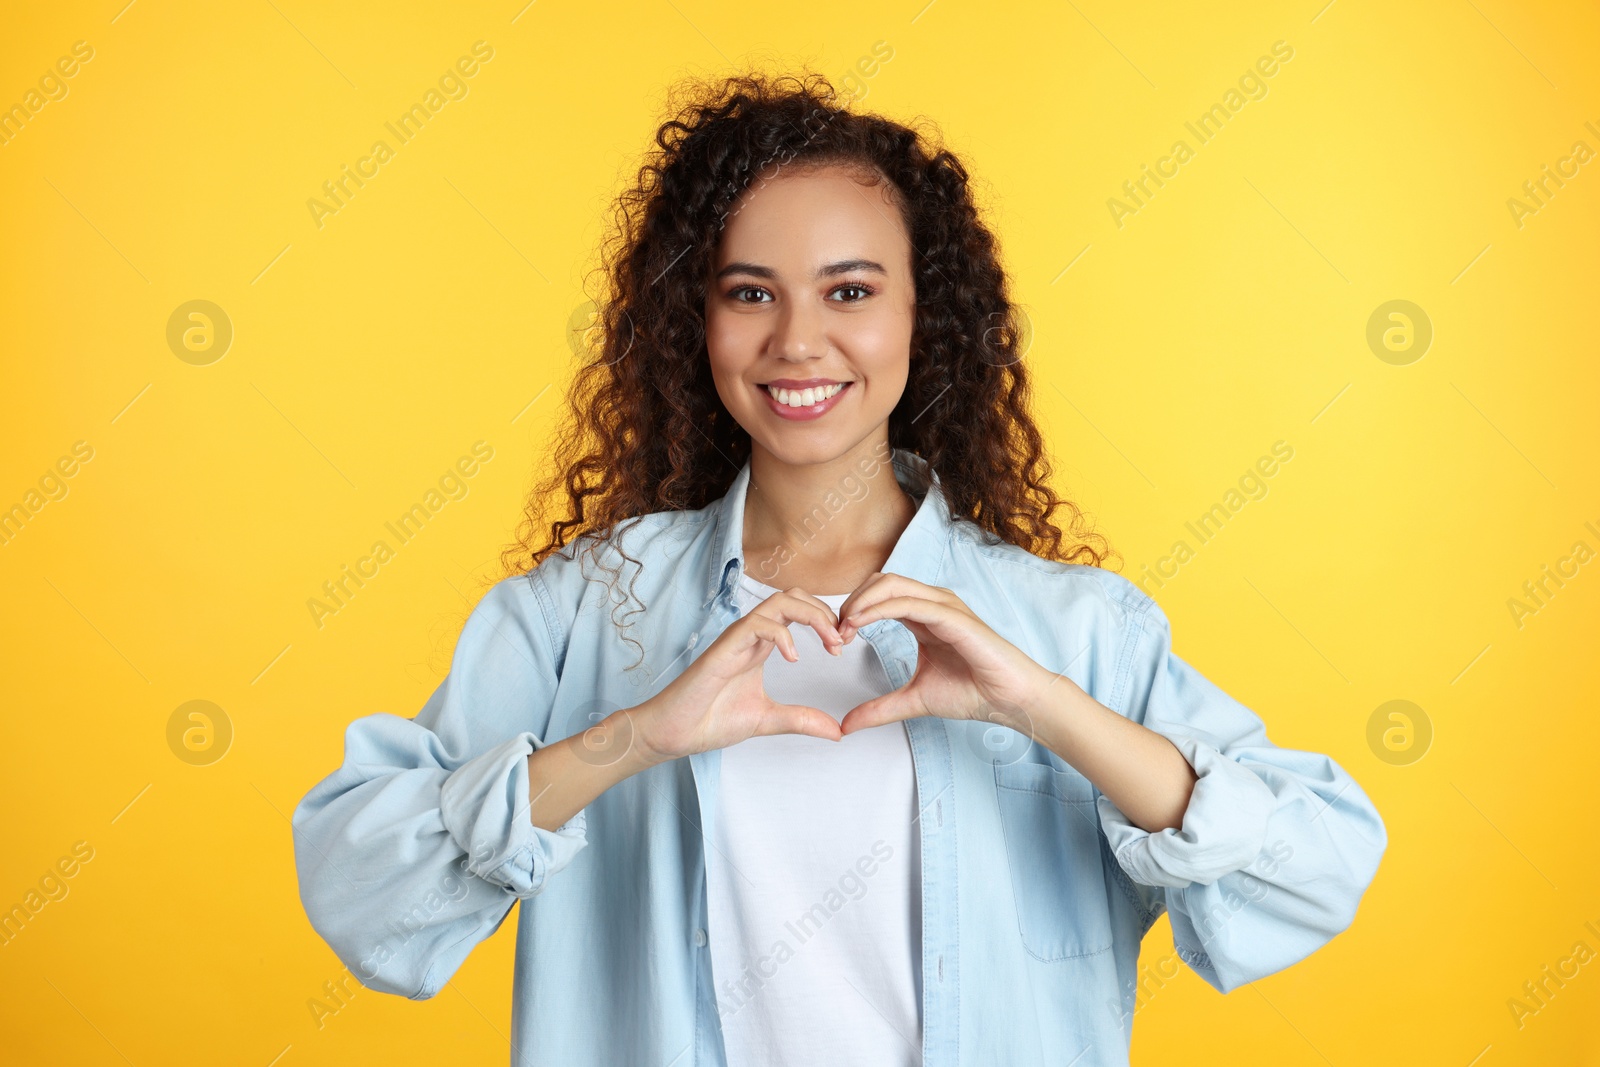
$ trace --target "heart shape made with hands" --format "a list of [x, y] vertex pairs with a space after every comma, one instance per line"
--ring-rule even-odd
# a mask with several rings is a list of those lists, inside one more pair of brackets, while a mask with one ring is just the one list
[[928, 585], [897, 573], [874, 572], [845, 599], [838, 611], [840, 636], [848, 644], [863, 626], [880, 619], [893, 619], [906, 626], [918, 643], [918, 665], [914, 676], [902, 687], [856, 706], [844, 716], [839, 725], [844, 734], [905, 719], [925, 716], [997, 722], [1029, 734], [1026, 709], [1034, 706], [1037, 695], [1058, 678], [984, 623], [952, 589]]

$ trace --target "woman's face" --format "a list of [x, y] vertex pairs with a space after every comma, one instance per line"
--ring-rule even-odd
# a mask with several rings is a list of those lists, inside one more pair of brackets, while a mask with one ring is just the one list
[[830, 168], [780, 172], [776, 180], [753, 182], [730, 213], [708, 280], [705, 312], [710, 365], [719, 396], [730, 413], [755, 441], [785, 463], [826, 463], [886, 434], [887, 419], [902, 396], [907, 381], [914, 311], [910, 238], [884, 184], [866, 185], [850, 170]]

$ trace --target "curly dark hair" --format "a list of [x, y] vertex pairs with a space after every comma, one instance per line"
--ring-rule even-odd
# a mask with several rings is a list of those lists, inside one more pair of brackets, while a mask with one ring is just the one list
[[[953, 516], [1044, 558], [1102, 566], [1110, 550], [1077, 505], [1052, 493], [1042, 439], [1029, 414], [1030, 384], [1022, 360], [1025, 319], [1010, 300], [995, 238], [977, 215], [964, 165], [928, 133], [872, 114], [852, 113], [823, 75], [738, 74], [717, 83], [685, 82], [675, 90], [636, 183], [616, 200], [616, 228], [601, 249], [605, 290], [592, 327], [584, 331], [586, 356], [571, 382], [548, 476], [530, 495], [516, 541], [502, 551], [503, 577], [527, 572], [571, 540], [609, 541], [614, 525], [652, 512], [700, 509], [725, 494], [752, 449], [749, 435], [722, 405], [712, 378], [705, 335], [707, 281], [723, 223], [744, 190], [774, 167], [844, 165], [887, 182], [913, 242], [915, 313], [907, 387], [888, 421], [889, 445], [919, 454], [937, 472]], [[1065, 506], [1075, 541], [1068, 549], [1050, 516]], [[564, 489], [571, 516], [550, 521], [545, 509]]]

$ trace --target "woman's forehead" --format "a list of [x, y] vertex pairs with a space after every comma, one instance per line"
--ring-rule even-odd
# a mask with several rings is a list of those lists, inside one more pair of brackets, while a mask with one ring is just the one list
[[784, 174], [746, 190], [729, 216], [717, 248], [713, 269], [719, 271], [736, 260], [760, 264], [783, 274], [801, 272], [808, 276], [827, 264], [848, 259], [874, 260], [891, 269], [899, 265], [910, 242], [889, 185], [881, 181], [865, 183], [857, 172], [828, 168]]

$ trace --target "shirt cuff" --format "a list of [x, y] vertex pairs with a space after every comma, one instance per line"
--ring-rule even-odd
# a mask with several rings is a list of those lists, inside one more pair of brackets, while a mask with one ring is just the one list
[[1269, 820], [1276, 806], [1276, 794], [1263, 779], [1210, 744], [1189, 735], [1167, 735], [1198, 775], [1180, 828], [1166, 828], [1153, 834], [1134, 825], [1104, 794], [1096, 798], [1103, 828], [1119, 865], [1133, 881], [1144, 885], [1180, 888], [1196, 883], [1208, 884], [1253, 862], [1264, 847]]
[[549, 877], [563, 870], [586, 845], [586, 811], [581, 809], [555, 832], [533, 825], [530, 813], [527, 757], [540, 745], [535, 735], [526, 730], [462, 764], [444, 780], [441, 792], [441, 815], [444, 826], [467, 855], [462, 865], [472, 874], [511, 890], [518, 897], [532, 897], [542, 890]]

